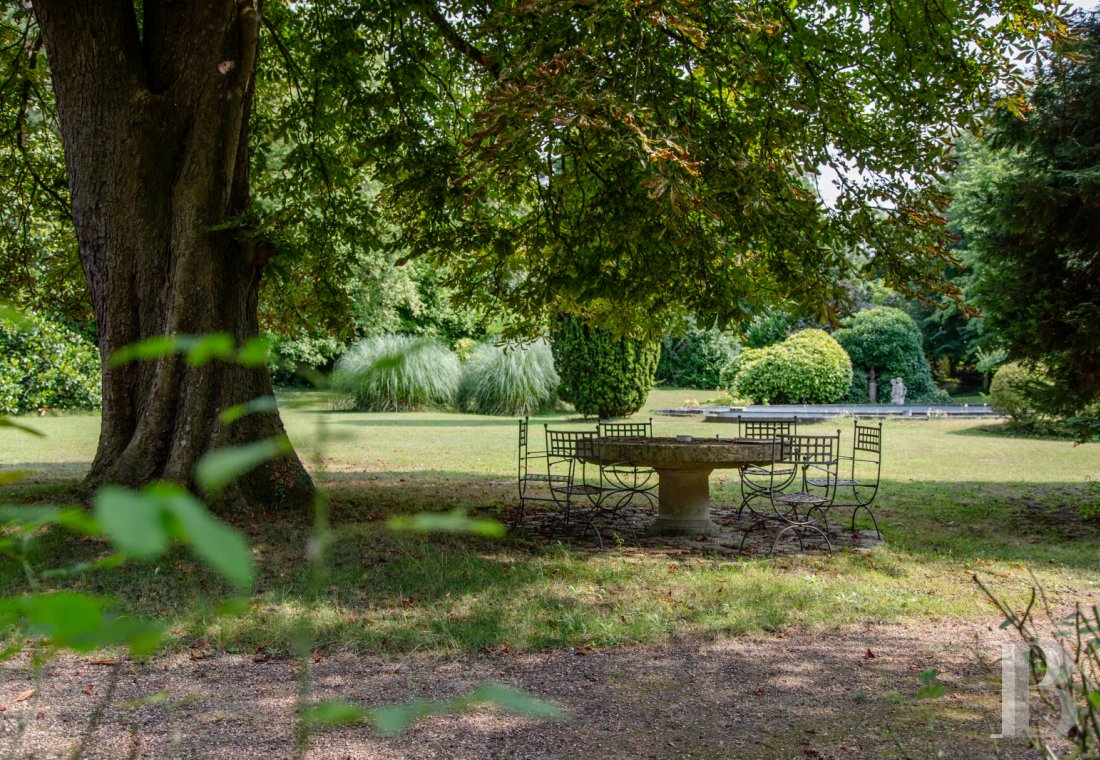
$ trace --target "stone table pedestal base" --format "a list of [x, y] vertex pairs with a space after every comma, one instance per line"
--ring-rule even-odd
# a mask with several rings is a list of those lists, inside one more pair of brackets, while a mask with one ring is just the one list
[[668, 469], [656, 468], [659, 479], [659, 513], [649, 531], [650, 535], [717, 535], [720, 529], [709, 517], [709, 477], [712, 469]]

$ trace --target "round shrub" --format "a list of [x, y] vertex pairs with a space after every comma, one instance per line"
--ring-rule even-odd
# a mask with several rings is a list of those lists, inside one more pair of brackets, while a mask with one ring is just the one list
[[460, 364], [454, 353], [434, 339], [400, 335], [384, 335], [366, 339], [356, 344], [337, 362], [332, 375], [332, 387], [341, 398], [339, 405], [363, 411], [410, 411], [451, 404], [460, 381]]
[[98, 349], [74, 331], [65, 326], [35, 315], [29, 315], [20, 325], [0, 318], [0, 414], [17, 414], [48, 409], [97, 409], [101, 403], [101, 364]]
[[1028, 388], [1044, 381], [1045, 374], [1037, 368], [1029, 368], [1018, 362], [1010, 362], [998, 368], [990, 384], [991, 405], [996, 410], [1006, 415], [1017, 425], [1034, 425], [1038, 420], [1038, 412], [1029, 397]]
[[523, 345], [498, 346], [486, 343], [477, 345], [463, 365], [461, 380], [456, 401], [459, 410], [491, 415], [522, 416], [552, 409], [557, 405], [557, 391], [560, 381], [549, 345], [542, 339]]
[[947, 401], [947, 394], [934, 385], [930, 367], [923, 351], [923, 338], [917, 323], [902, 310], [890, 307], [877, 307], [864, 310], [842, 321], [842, 328], [834, 332], [834, 337], [848, 353], [854, 366], [862, 370], [865, 375], [857, 379], [863, 386], [857, 390], [853, 386], [850, 399], [854, 401], [868, 399], [867, 378], [871, 369], [875, 369], [879, 400], [887, 403], [890, 399], [890, 381], [896, 377], [901, 377], [907, 389], [906, 403], [922, 403]]
[[692, 320], [682, 334], [663, 338], [656, 374], [659, 383], [678, 387], [708, 389], [718, 388], [722, 368], [726, 366], [740, 353], [741, 347], [737, 340], [728, 333], [717, 329], [700, 329]]
[[551, 328], [551, 346], [556, 369], [561, 378], [560, 393], [563, 399], [572, 403], [581, 414], [603, 418], [629, 416], [641, 408], [653, 386], [660, 349], [659, 342], [625, 337], [615, 338], [610, 332], [587, 325], [581, 318], [560, 314], [554, 318]]
[[757, 403], [833, 403], [843, 399], [851, 386], [852, 366], [847, 354], [835, 340], [822, 330], [810, 329], [796, 333], [780, 343], [758, 349], [747, 349], [741, 354], [739, 364], [729, 391], [734, 397], [751, 399]]

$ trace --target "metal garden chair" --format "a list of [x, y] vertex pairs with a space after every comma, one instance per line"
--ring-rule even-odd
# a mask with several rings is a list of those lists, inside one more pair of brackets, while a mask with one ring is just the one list
[[[600, 466], [601, 485], [610, 490], [602, 496], [602, 506], [607, 506], [613, 503], [615, 510], [628, 505], [637, 497], [643, 499], [651, 510], [657, 506], [656, 490], [658, 483], [656, 471], [651, 467], [639, 466], [631, 462], [607, 463], [601, 457]], [[598, 438], [653, 438], [652, 417], [646, 422], [616, 422], [600, 421], [597, 425]]]
[[[861, 509], [870, 517], [877, 535], [882, 536], [876, 517], [870, 507], [879, 489], [881, 473], [882, 449], [882, 423], [872, 424], [861, 424], [857, 418], [854, 423], [852, 455], [839, 457], [842, 463], [850, 462], [849, 477], [836, 480], [837, 497], [831, 505], [830, 509], [852, 508], [851, 530], [855, 531], [857, 515]], [[809, 482], [812, 486], [821, 487], [825, 485], [821, 478], [813, 478]]]
[[[739, 519], [746, 508], [758, 518], [762, 515], [751, 506], [754, 500], [767, 498], [771, 488], [778, 486], [785, 487], [794, 479], [797, 470], [792, 466], [787, 467], [778, 473], [773, 466], [748, 466], [740, 469], [740, 490], [742, 498], [737, 516]], [[771, 420], [745, 419], [738, 416], [738, 437], [754, 440], [775, 440], [782, 436], [797, 435], [797, 417], [793, 417], [789, 420]], [[782, 475], [789, 479], [783, 482]]]
[[[833, 547], [828, 534], [827, 513], [835, 498], [839, 467], [840, 430], [833, 436], [779, 435], [776, 440], [780, 443], [781, 455], [770, 467], [760, 467], [771, 472], [766, 491], [768, 513], [753, 512], [761, 518], [745, 532], [741, 542], [742, 549], [748, 536], [756, 527], [772, 523], [778, 524], [780, 529], [774, 540], [771, 551], [772, 555], [785, 535], [792, 534], [798, 539], [800, 549], [806, 549], [805, 537], [807, 533], [820, 536], [831, 552]], [[789, 473], [792, 469], [796, 474], [792, 477]]]
[[564, 530], [568, 530], [571, 522], [578, 518], [584, 526], [595, 532], [598, 543], [602, 546], [602, 540], [592, 518], [606, 489], [599, 484], [599, 477], [590, 475], [588, 467], [598, 467], [597, 438], [596, 429], [578, 430], [555, 430], [544, 424], [546, 444], [546, 462], [549, 494], [560, 514], [560, 522]]
[[517, 526], [522, 522], [527, 505], [532, 502], [557, 503], [551, 488], [553, 484], [563, 485], [569, 482], [566, 474], [549, 472], [547, 450], [530, 450], [529, 418], [519, 419], [518, 450], [518, 474], [517, 478], [519, 505], [512, 517], [512, 523]]

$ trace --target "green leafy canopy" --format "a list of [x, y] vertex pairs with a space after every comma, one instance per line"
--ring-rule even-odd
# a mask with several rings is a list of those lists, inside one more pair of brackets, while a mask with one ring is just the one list
[[[377, 321], [356, 311], [367, 302], [389, 311], [415, 304], [413, 281], [398, 261], [421, 257], [449, 278], [459, 309], [474, 305], [511, 314], [510, 332], [538, 333], [553, 310], [583, 313], [615, 331], [659, 330], [678, 314], [695, 313], [706, 324], [741, 319], [774, 302], [789, 301], [829, 317], [858, 250], [895, 285], [935, 286], [947, 238], [940, 215], [947, 200], [937, 180], [951, 164], [950, 142], [986, 106], [1020, 85], [1047, 38], [1065, 35], [1057, 3], [1020, 0], [868, 3], [596, 0], [578, 5], [546, 0], [526, 2], [307, 3], [267, 0], [252, 116], [253, 204], [243, 215], [216, 226], [273, 252], [261, 309], [266, 325], [288, 335], [322, 322], [345, 338]], [[0, 109], [10, 152], [0, 164], [0, 199], [11, 212], [0, 255], [11, 300], [47, 306], [51, 288], [81, 303], [48, 70], [31, 11], [18, 5], [3, 12]], [[826, 206], [813, 190], [825, 165], [840, 170], [839, 198]]]

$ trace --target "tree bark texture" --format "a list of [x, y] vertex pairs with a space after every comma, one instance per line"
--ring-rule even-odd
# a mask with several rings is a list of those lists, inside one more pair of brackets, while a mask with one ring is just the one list
[[[195, 463], [208, 450], [283, 434], [283, 425], [277, 412], [252, 414], [226, 427], [217, 420], [222, 409], [273, 392], [267, 370], [218, 361], [191, 368], [178, 356], [106, 369], [106, 359], [113, 350], [153, 335], [228, 332], [240, 342], [258, 333], [257, 301], [261, 276], [270, 254], [236, 232], [216, 229], [249, 205], [248, 122], [258, 47], [259, 15], [255, 0], [144, 1], [140, 26], [132, 0], [34, 0], [34, 10], [45, 41], [60, 120], [81, 262], [89, 285], [104, 364], [102, 429], [89, 480], [137, 486], [161, 477], [190, 484]], [[260, 467], [237, 482], [232, 495], [257, 506], [304, 503], [313, 487], [296, 454]]]

